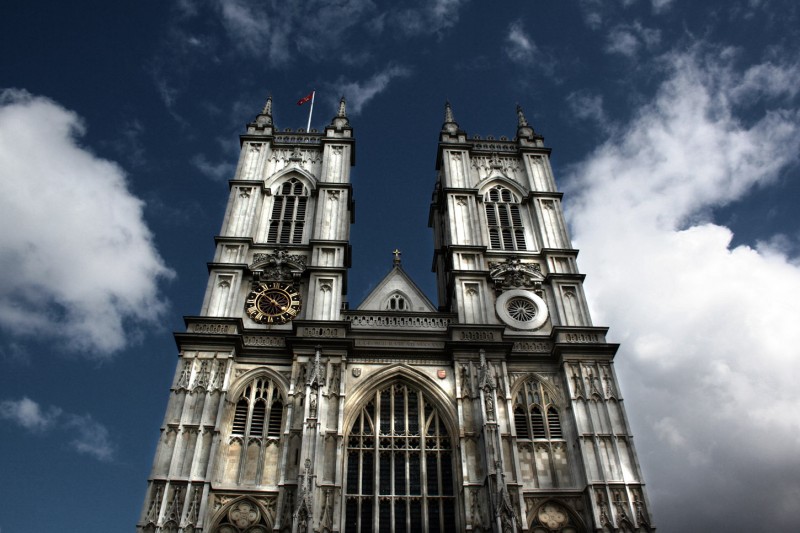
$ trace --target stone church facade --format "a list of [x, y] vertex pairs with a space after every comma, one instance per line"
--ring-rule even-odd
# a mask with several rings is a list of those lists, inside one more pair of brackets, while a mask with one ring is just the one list
[[186, 318], [186, 331], [176, 334], [179, 358], [137, 532], [284, 533], [448, 532], [452, 531], [561, 533], [654, 531], [645, 488], [612, 362], [617, 346], [606, 341], [606, 328], [592, 326], [577, 265], [543, 139], [529, 124], [519, 108], [515, 138], [469, 137], [457, 124], [448, 103], [440, 137], [429, 223], [433, 230], [439, 307], [434, 306], [403, 270], [399, 251], [388, 274], [356, 309], [348, 309], [345, 300], [350, 253], [349, 229], [355, 213], [349, 173], [355, 162], [355, 141], [344, 103], [324, 131], [278, 131], [273, 124], [271, 99], [241, 137], [242, 147], [200, 314]]

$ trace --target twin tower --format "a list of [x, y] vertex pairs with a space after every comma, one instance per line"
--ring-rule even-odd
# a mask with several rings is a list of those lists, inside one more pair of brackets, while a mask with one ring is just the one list
[[176, 334], [179, 358], [137, 532], [267, 533], [470, 532], [520, 533], [654, 532], [648, 500], [612, 363], [618, 345], [606, 342], [606, 328], [592, 326], [579, 272], [549, 162], [550, 152], [518, 107], [515, 138], [469, 137], [456, 123], [449, 103], [440, 135], [429, 223], [434, 233], [434, 265], [438, 287], [438, 309], [404, 272], [397, 252], [391, 270], [358, 307], [349, 310], [345, 300], [350, 253], [349, 230], [355, 212], [349, 171], [354, 164], [355, 141], [343, 98], [336, 115], [323, 131], [279, 131], [273, 124], [271, 99], [241, 137], [241, 153], [210, 271], [201, 314], [186, 318], [187, 331]]

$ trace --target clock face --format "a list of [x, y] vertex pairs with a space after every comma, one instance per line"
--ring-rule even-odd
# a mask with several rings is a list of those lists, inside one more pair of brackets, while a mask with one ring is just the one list
[[265, 324], [283, 324], [295, 318], [301, 310], [301, 301], [299, 292], [291, 283], [275, 281], [261, 283], [247, 295], [245, 306], [248, 316], [254, 321]]

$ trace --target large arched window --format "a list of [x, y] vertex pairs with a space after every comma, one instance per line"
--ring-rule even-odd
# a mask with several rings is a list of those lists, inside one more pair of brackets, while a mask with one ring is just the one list
[[518, 439], [530, 439], [563, 440], [562, 428], [557, 406], [552, 401], [548, 392], [537, 380], [527, 380], [517, 395], [514, 406], [514, 421]]
[[268, 233], [267, 242], [271, 244], [300, 244], [302, 241], [308, 196], [308, 189], [296, 178], [292, 178], [283, 183], [274, 197]]
[[510, 190], [500, 185], [496, 185], [484, 194], [484, 204], [490, 240], [490, 248], [500, 250], [526, 250], [524, 231], [517, 198]]
[[272, 485], [277, 484], [279, 448], [282, 431], [284, 405], [281, 393], [275, 382], [265, 375], [252, 380], [236, 399], [227, 447], [226, 458], [222, 467], [221, 477], [224, 482], [248, 485]]
[[573, 486], [570, 457], [562, 426], [562, 420], [557, 406], [548, 387], [538, 380], [532, 378], [525, 381], [515, 395], [514, 406], [514, 424], [517, 436], [517, 446], [522, 467], [523, 481], [541, 489]]
[[267, 438], [280, 439], [283, 405], [277, 388], [268, 378], [258, 378], [246, 387], [236, 404], [231, 432], [232, 436]]
[[455, 527], [455, 505], [452, 448], [451, 439], [438, 412], [421, 391], [402, 383], [395, 383], [376, 392], [362, 409], [352, 425], [347, 441], [346, 490], [346, 516], [345, 533], [363, 533], [375, 531], [386, 531], [412, 533], [454, 531]]

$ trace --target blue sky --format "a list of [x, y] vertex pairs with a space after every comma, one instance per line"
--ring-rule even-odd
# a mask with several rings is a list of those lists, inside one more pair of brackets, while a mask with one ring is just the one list
[[435, 145], [446, 99], [451, 100], [457, 122], [471, 135], [514, 136], [517, 102], [553, 151], [553, 165], [565, 204], [596, 325], [610, 326], [610, 338], [622, 343], [616, 365], [660, 532], [792, 530], [800, 519], [800, 406], [796, 392], [800, 369], [800, 247], [800, 167], [800, 7], [793, 1], [582, 0], [571, 2], [482, 2], [459, 0], [395, 3], [354, 0], [283, 3], [248, 0], [179, 0], [167, 2], [41, 2], [0, 8], [0, 377], [0, 531], [130, 531], [138, 517], [177, 356], [171, 332], [183, 328], [182, 316], [197, 314], [238, 151], [238, 136], [272, 93], [278, 128], [305, 128], [308, 108], [295, 106], [296, 100], [316, 88], [313, 128], [327, 124], [344, 94], [358, 144], [353, 179], [356, 204], [349, 300], [355, 306], [391, 267], [392, 249], [400, 248], [407, 273], [435, 300], [428, 208], [435, 175]]

